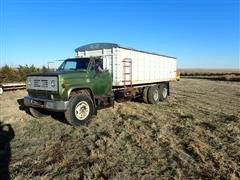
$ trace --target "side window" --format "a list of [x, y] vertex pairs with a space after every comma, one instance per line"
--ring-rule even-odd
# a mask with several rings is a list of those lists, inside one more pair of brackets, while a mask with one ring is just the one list
[[95, 59], [95, 63], [93, 69], [94, 67], [95, 72], [100, 73], [98, 72], [103, 72], [103, 59], [101, 58], [97, 58], [99, 59]]
[[103, 59], [96, 59], [95, 62], [95, 64], [99, 65], [103, 70]]

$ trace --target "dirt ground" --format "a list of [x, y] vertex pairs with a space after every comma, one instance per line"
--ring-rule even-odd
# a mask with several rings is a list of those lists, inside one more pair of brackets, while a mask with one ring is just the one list
[[114, 108], [100, 110], [89, 125], [76, 128], [69, 125], [64, 121], [63, 114], [56, 114], [39, 120], [35, 119], [19, 107], [23, 97], [27, 94], [25, 90], [6, 92], [0, 96], [0, 119], [1, 125], [0, 138], [0, 158], [4, 159], [0, 165], [6, 169], [1, 173], [7, 176], [7, 167], [9, 162], [9, 173], [12, 178], [21, 179], [37, 178], [48, 179], [58, 178], [79, 179], [164, 179], [240, 179], [240, 82], [230, 82], [206, 80], [199, 80], [183, 79], [178, 82], [171, 83], [171, 96], [164, 102], [154, 105], [145, 104], [141, 102], [131, 102], [115, 103]]

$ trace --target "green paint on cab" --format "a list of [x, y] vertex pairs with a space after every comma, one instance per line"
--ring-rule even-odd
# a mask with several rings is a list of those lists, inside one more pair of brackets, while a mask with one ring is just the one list
[[43, 77], [56, 76], [58, 77], [58, 91], [56, 92], [40, 90], [34, 90], [28, 89], [29, 95], [33, 97], [40, 98], [50, 99], [52, 95], [52, 98], [58, 100], [68, 100], [71, 92], [75, 90], [82, 89], [89, 89], [94, 97], [108, 96], [111, 95], [112, 89], [112, 76], [107, 70], [103, 70], [102, 65], [102, 58], [75, 58], [71, 59], [68, 59], [64, 61], [57, 71], [53, 72], [39, 73], [33, 73], [27, 76], [39, 76]]

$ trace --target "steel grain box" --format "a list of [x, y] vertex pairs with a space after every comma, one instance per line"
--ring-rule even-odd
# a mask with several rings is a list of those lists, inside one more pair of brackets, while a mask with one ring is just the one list
[[79, 47], [74, 51], [77, 53], [77, 57], [103, 57], [103, 65], [104, 69], [109, 70], [112, 74], [113, 81], [112, 84], [115, 87], [132, 84], [133, 85], [164, 82], [169, 81], [176, 81], [176, 58], [168, 56], [155, 53], [148, 52], [124, 47], [117, 44], [107, 43], [95, 43]]

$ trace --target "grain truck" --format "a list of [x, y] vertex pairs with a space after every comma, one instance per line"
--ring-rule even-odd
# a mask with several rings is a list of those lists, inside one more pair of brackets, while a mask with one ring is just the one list
[[52, 111], [63, 112], [67, 121], [72, 125], [77, 126], [89, 123], [92, 116], [97, 114], [97, 110], [101, 108], [113, 106], [115, 100], [125, 99], [140, 98], [146, 103], [155, 104], [166, 99], [170, 94], [169, 81], [176, 81], [176, 58], [168, 56], [150, 52], [124, 47], [114, 43], [92, 43], [75, 49], [76, 57], [67, 59], [63, 62], [57, 70], [53, 72], [37, 73], [32, 73], [27, 76], [27, 86], [28, 96], [24, 97], [24, 102], [25, 106], [29, 107], [29, 110], [34, 117], [43, 117], [47, 112]]

